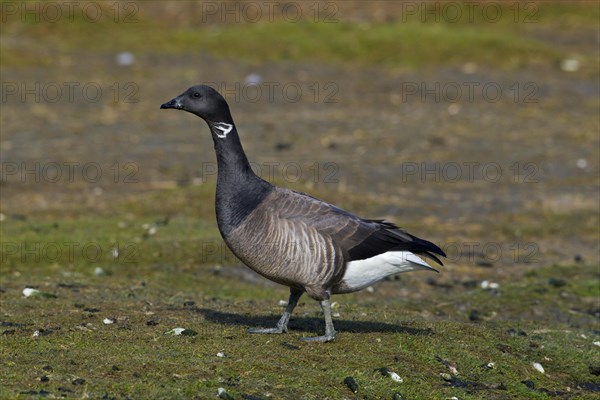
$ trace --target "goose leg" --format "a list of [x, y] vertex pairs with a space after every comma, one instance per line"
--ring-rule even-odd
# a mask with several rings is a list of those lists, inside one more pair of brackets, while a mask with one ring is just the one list
[[270, 333], [268, 334], [288, 332], [288, 322], [291, 315], [299, 300], [303, 293], [303, 291], [295, 288], [290, 288], [290, 295], [287, 307], [282, 316], [274, 328], [252, 328], [248, 329], [248, 333]]
[[305, 341], [326, 342], [331, 341], [335, 339], [336, 333], [333, 325], [331, 313], [331, 305], [329, 299], [325, 299], [320, 302], [324, 314], [325, 320], [325, 335], [316, 337], [303, 337], [299, 339]]

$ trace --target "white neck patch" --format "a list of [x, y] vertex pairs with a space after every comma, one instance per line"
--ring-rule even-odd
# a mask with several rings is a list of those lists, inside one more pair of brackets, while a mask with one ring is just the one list
[[218, 122], [213, 124], [214, 128], [219, 131], [220, 131], [220, 133], [216, 133], [217, 137], [222, 138], [220, 139], [226, 138], [233, 128], [233, 125], [231, 124], [226, 123], [222, 122]]

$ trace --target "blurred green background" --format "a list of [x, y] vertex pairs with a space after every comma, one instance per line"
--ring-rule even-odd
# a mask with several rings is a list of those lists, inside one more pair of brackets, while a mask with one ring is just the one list
[[[600, 7], [597, 1], [546, 2], [254, 1], [114, 1], [35, 2], [1, 1], [0, 223], [1, 233], [0, 396], [10, 398], [55, 396], [105, 398], [209, 398], [222, 386], [233, 398], [392, 398], [396, 392], [404, 398], [594, 398], [600, 390], [599, 215], [599, 117]], [[265, 281], [240, 264], [221, 242], [214, 217], [215, 155], [207, 127], [193, 115], [158, 110], [159, 105], [198, 83], [209, 83], [226, 95], [248, 156], [259, 174], [272, 182], [320, 197], [365, 217], [386, 218], [441, 246], [450, 255], [440, 274], [414, 273], [383, 282], [368, 291], [335, 298], [339, 339], [324, 346], [301, 344], [295, 338], [322, 329], [318, 305], [304, 298], [287, 336], [248, 336], [247, 327], [272, 324], [283, 309], [277, 303], [288, 296], [286, 289]], [[172, 337], [164, 333], [178, 327], [193, 329], [196, 337]], [[373, 370], [386, 367], [404, 378], [401, 384]], [[352, 375], [360, 387], [355, 395], [342, 381]], [[49, 296], [24, 297], [25, 287], [35, 288]], [[534, 361], [544, 365], [544, 374], [533, 366]]]

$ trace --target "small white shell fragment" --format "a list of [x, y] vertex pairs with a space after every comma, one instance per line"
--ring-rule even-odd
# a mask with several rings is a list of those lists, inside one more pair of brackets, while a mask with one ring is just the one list
[[287, 301], [283, 300], [279, 300], [278, 305], [281, 307], [286, 307], [288, 303]]
[[40, 292], [39, 290], [31, 288], [24, 288], [22, 292], [25, 297], [30, 297], [30, 296], [39, 294]]
[[366, 291], [369, 293], [374, 293], [375, 290], [374, 289], [372, 286], [370, 286], [366, 288]]
[[337, 308], [339, 307], [339, 303], [337, 302], [333, 302], [332, 301], [331, 306], [332, 309]]
[[403, 380], [397, 373], [390, 371], [388, 371], [388, 375], [392, 378], [391, 379], [402, 384]]
[[535, 362], [532, 364], [534, 368], [538, 371], [543, 374], [545, 373], [545, 371], [543, 367], [540, 363], [536, 362]]
[[107, 275], [106, 271], [102, 268], [100, 267], [96, 267], [94, 270], [94, 275], [97, 276], [103, 276]]
[[593, 343], [593, 344], [600, 347], [600, 341], [596, 341], [594, 342]]
[[104, 320], [103, 318], [103, 323], [107, 325], [112, 324], [113, 324], [117, 321], [113, 318], [105, 318]]
[[198, 333], [195, 331], [190, 329], [182, 328], [178, 327], [166, 332], [165, 334], [169, 335], [178, 336], [196, 336]]
[[570, 72], [574, 72], [580, 69], [580, 63], [578, 60], [574, 59], [565, 59], [561, 61], [561, 68], [563, 71]]
[[127, 66], [132, 65], [135, 61], [135, 57], [132, 53], [128, 52], [121, 52], [117, 54], [115, 58], [118, 65], [123, 66]]
[[222, 388], [218, 388], [217, 393], [217, 397], [227, 400], [233, 400], [233, 397], [227, 393], [225, 389], [221, 387]]
[[451, 115], [457, 115], [460, 111], [460, 107], [458, 104], [454, 103], [453, 103], [448, 106], [447, 110], [450, 116]]
[[577, 167], [581, 169], [585, 169], [588, 165], [588, 163], [586, 159], [585, 158], [581, 158], [577, 160]]
[[149, 235], [153, 235], [156, 234], [157, 230], [158, 229], [154, 226], [153, 226], [149, 228], [148, 233]]
[[340, 313], [333, 313], [332, 316], [336, 318], [337, 318], [341, 317]]
[[495, 367], [495, 363], [493, 362], [491, 362], [487, 364], [486, 367], [490, 369], [494, 369]]
[[221, 358], [225, 357], [225, 353], [222, 351], [221, 351], [217, 353], [217, 357]]
[[111, 249], [111, 256], [114, 258], [112, 259], [117, 259], [119, 256], [119, 249], [116, 247]]
[[450, 365], [448, 365], [448, 367], [450, 371], [453, 375], [458, 375], [458, 371], [457, 370], [454, 366]]
[[32, 337], [39, 337], [41, 334], [42, 333], [38, 330], [36, 330], [32, 335]]
[[487, 280], [485, 280], [481, 282], [481, 288], [485, 290], [490, 289], [495, 289], [499, 288], [499, 284], [494, 282], [491, 282]]

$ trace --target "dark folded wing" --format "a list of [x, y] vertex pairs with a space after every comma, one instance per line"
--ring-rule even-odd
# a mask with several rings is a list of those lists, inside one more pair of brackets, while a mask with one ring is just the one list
[[317, 230], [320, 234], [330, 236], [333, 241], [344, 253], [346, 261], [366, 259], [388, 251], [408, 251], [429, 257], [441, 265], [443, 265], [437, 256], [446, 256], [444, 252], [435, 244], [412, 235], [388, 221], [363, 219], [335, 206], [305, 194], [286, 189], [278, 189], [276, 195], [277, 209], [280, 218], [297, 221], [308, 225]]

